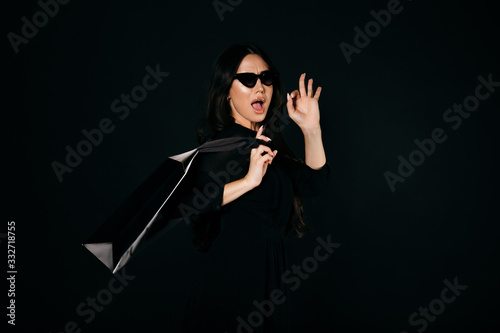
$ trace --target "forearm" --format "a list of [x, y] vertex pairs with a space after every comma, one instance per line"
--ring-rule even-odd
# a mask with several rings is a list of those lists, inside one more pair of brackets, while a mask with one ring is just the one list
[[245, 193], [249, 191], [254, 188], [246, 178], [241, 178], [241, 179], [225, 184], [223, 191], [223, 195], [222, 206], [223, 206], [235, 200]]
[[322, 128], [318, 127], [313, 129], [303, 130], [305, 145], [305, 162], [310, 168], [315, 169], [320, 169], [326, 162], [326, 157], [323, 145], [322, 138], [321, 129]]

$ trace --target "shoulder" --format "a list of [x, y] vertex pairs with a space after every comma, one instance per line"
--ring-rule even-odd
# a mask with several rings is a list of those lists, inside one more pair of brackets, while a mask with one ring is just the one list
[[[255, 132], [240, 125], [232, 126], [228, 127], [218, 133], [210, 140], [215, 145], [201, 149], [197, 157], [196, 169], [207, 172], [225, 169], [230, 165], [237, 163], [245, 166], [248, 162], [247, 160], [252, 146], [251, 140], [246, 140], [253, 137]], [[229, 138], [243, 138], [243, 140], [233, 140]], [[220, 140], [222, 139], [230, 139], [228, 140]]]

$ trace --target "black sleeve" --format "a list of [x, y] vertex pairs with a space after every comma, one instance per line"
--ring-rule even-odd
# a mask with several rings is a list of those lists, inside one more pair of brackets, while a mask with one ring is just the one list
[[331, 169], [329, 163], [327, 162], [319, 169], [311, 169], [305, 162], [301, 161], [289, 160], [286, 164], [296, 194], [302, 197], [309, 197], [321, 195], [325, 193], [330, 183], [330, 177]]
[[236, 151], [226, 151], [228, 152], [205, 153], [199, 153], [189, 171], [191, 175], [189, 183], [186, 188], [184, 196], [179, 207], [182, 215], [185, 219], [209, 213], [216, 213], [224, 211], [228, 207], [222, 206], [222, 202], [225, 184], [241, 178], [245, 175], [248, 170], [248, 162], [245, 156]]
[[184, 195], [178, 208], [185, 222], [190, 226], [193, 233], [193, 243], [196, 249], [201, 252], [207, 252], [213, 241], [220, 231], [220, 217], [222, 213], [228, 209], [228, 205], [222, 206], [222, 202], [225, 184], [244, 177], [248, 170], [249, 160], [249, 154], [245, 155], [234, 151], [226, 151], [228, 152], [206, 153], [202, 153], [196, 158], [191, 167], [189, 180], [184, 186]]

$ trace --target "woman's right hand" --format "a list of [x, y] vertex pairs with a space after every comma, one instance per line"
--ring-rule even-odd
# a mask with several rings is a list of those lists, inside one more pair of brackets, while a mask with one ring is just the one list
[[[256, 148], [252, 149], [250, 155], [250, 163], [248, 172], [244, 178], [245, 180], [251, 188], [257, 187], [261, 183], [262, 179], [265, 174], [267, 170], [268, 165], [271, 164], [278, 151], [276, 150], [272, 151], [269, 147], [261, 144]], [[267, 142], [272, 140], [267, 137], [262, 135], [263, 131], [263, 126], [261, 126], [256, 134], [256, 138]]]

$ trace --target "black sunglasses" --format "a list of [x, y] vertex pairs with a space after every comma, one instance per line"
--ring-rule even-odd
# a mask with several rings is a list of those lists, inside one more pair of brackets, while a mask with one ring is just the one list
[[268, 71], [264, 71], [259, 75], [252, 73], [239, 73], [234, 75], [234, 78], [238, 79], [241, 83], [247, 87], [252, 88], [256, 85], [258, 79], [260, 79], [263, 85], [270, 86], [274, 83], [275, 83], [278, 76], [277, 72]]

